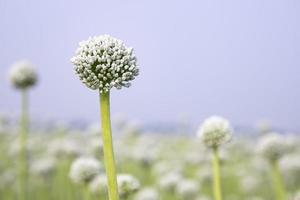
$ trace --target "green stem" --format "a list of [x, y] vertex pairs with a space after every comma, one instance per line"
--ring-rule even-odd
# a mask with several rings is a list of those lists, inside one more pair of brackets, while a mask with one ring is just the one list
[[218, 153], [218, 149], [219, 148], [215, 147], [213, 149], [212, 163], [213, 169], [213, 191], [215, 199], [216, 200], [222, 200], [221, 184], [220, 169], [220, 163]]
[[84, 200], [91, 200], [91, 196], [90, 191], [88, 185], [87, 183], [86, 186], [85, 184], [83, 189], [84, 189], [83, 193], [84, 191], [84, 197], [85, 195]]
[[22, 93], [22, 100], [21, 105], [22, 103], [21, 114], [19, 142], [20, 147], [19, 156], [19, 186], [18, 199], [21, 200], [26, 200], [27, 198], [27, 147], [28, 127], [28, 101], [27, 90], [23, 88]]
[[271, 166], [273, 186], [276, 193], [276, 196], [277, 200], [286, 200], [286, 193], [283, 181], [278, 165], [277, 161], [273, 161], [272, 163], [271, 161]]
[[109, 92], [104, 92], [106, 93], [100, 93], [101, 116], [102, 130], [103, 147], [104, 157], [104, 161], [108, 182], [108, 190], [109, 200], [118, 200], [119, 198], [118, 194], [118, 190], [116, 174], [116, 169], [115, 165], [113, 148], [112, 137], [111, 129], [110, 114], [110, 96]]

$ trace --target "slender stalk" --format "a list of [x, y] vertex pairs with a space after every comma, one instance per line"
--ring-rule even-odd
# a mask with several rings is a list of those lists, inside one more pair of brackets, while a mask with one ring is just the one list
[[84, 185], [83, 191], [84, 189], [83, 193], [84, 191], [84, 200], [91, 200], [91, 194], [89, 188], [87, 183], [86, 185]]
[[28, 127], [28, 100], [27, 91], [28, 90], [24, 89], [21, 92], [22, 96], [21, 101], [21, 117], [20, 124], [19, 143], [20, 147], [19, 156], [19, 186], [18, 199], [21, 200], [27, 200], [27, 184], [27, 147]]
[[273, 186], [275, 191], [276, 197], [277, 200], [286, 200], [286, 193], [283, 181], [278, 165], [277, 161], [273, 161], [272, 163], [271, 161], [271, 166], [272, 178]]
[[213, 149], [212, 163], [213, 169], [213, 191], [215, 200], [222, 200], [221, 184], [220, 169], [220, 163], [218, 153], [218, 149], [219, 148], [215, 147]]
[[104, 155], [104, 161], [108, 182], [108, 190], [109, 200], [118, 200], [119, 198], [118, 191], [116, 174], [116, 170], [114, 156], [112, 138], [111, 128], [110, 113], [110, 94], [111, 93], [108, 92], [104, 93], [100, 93], [101, 118], [102, 128], [103, 149]]

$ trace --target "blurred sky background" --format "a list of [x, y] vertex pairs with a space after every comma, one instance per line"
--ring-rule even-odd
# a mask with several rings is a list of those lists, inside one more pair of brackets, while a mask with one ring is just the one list
[[269, 119], [274, 126], [292, 130], [300, 130], [300, 106], [300, 0], [229, 0], [225, 1], [205, 0], [166, 1], [158, 0], [145, 1], [137, 0], [114, 0], [106, 1], [94, 0], [76, 1], [0, 0], [0, 111], [17, 117], [20, 104], [20, 96], [10, 85], [7, 79], [7, 72], [11, 64], [18, 60], [27, 59], [33, 62], [40, 76], [39, 85], [30, 92], [32, 118], [47, 120], [65, 120], [82, 119], [90, 121], [99, 121], [98, 93], [87, 88], [79, 80], [73, 71], [73, 67], [69, 60], [74, 54], [79, 42], [93, 35], [108, 34], [121, 39], [129, 46], [133, 47], [138, 58], [141, 72], [139, 77], [134, 81], [131, 88], [118, 91], [114, 89], [112, 93], [112, 113], [125, 113], [128, 118], [137, 120], [143, 123], [154, 122], [168, 122], [177, 121], [184, 116], [194, 124], [198, 124], [205, 118], [214, 114], [222, 115], [228, 118], [236, 125], [251, 126], [261, 119]]

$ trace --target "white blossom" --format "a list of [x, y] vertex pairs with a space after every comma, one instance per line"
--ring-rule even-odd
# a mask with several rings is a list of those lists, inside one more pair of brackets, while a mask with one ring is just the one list
[[176, 190], [177, 194], [182, 198], [180, 199], [187, 200], [185, 199], [193, 200], [197, 197], [200, 191], [200, 187], [199, 183], [193, 180], [181, 180], [177, 185]]
[[224, 143], [228, 142], [229, 141], [231, 137], [232, 131], [229, 121], [221, 117], [217, 116], [212, 116], [204, 121], [198, 130], [197, 136], [198, 134], [198, 136], [206, 146], [211, 147], [217, 147]]
[[69, 176], [74, 183], [88, 183], [102, 171], [102, 167], [99, 161], [94, 158], [90, 157], [80, 157], [82, 158], [78, 158], [72, 163], [70, 171]]
[[160, 178], [158, 183], [161, 189], [164, 190], [169, 191], [173, 191], [175, 190], [177, 185], [182, 179], [182, 178], [181, 174], [180, 174], [176, 172], [169, 172], [169, 173], [165, 175]]
[[37, 175], [39, 176], [46, 177], [52, 174], [55, 169], [56, 164], [56, 160], [51, 158], [52, 157], [45, 157], [47, 158], [40, 159], [33, 162], [30, 169], [32, 173]]
[[153, 188], [145, 188], [143, 189], [136, 194], [133, 199], [136, 200], [157, 200], [161, 199], [159, 197], [159, 193]]
[[78, 142], [78, 141], [73, 139], [67, 138], [60, 138], [52, 140], [48, 145], [48, 149], [47, 150], [50, 155], [59, 158], [74, 158], [79, 157], [79, 156], [84, 154], [84, 151], [82, 147]]
[[104, 174], [100, 174], [98, 175], [90, 182], [89, 186], [90, 190], [94, 193], [101, 193], [103, 194], [107, 192], [107, 176]]
[[133, 176], [129, 174], [120, 174], [116, 176], [118, 177], [117, 178], [118, 190], [121, 197], [127, 197], [132, 194], [136, 192], [140, 187], [140, 182]]
[[257, 149], [258, 153], [270, 161], [275, 161], [279, 159], [288, 152], [289, 152], [291, 147], [285, 138], [285, 137], [277, 133], [269, 133], [261, 138], [258, 145]]
[[290, 154], [285, 156], [279, 161], [279, 165], [282, 172], [285, 183], [292, 187], [295, 186], [300, 185], [300, 155], [296, 154]]
[[253, 175], [247, 175], [243, 177], [242, 178], [241, 183], [241, 187], [244, 192], [248, 194], [250, 194], [254, 193], [258, 190], [261, 185], [262, 187], [261, 182], [262, 182], [260, 178], [255, 174]]
[[70, 60], [75, 66], [75, 71], [78, 75], [81, 81], [88, 87], [94, 90], [99, 89], [101, 93], [103, 92], [107, 92], [114, 87], [120, 89], [123, 87], [128, 87], [132, 84], [130, 82], [138, 75], [139, 71], [137, 64], [137, 59], [133, 52], [133, 48], [127, 47], [122, 41], [112, 37], [108, 35], [103, 35], [99, 36], [91, 37], [88, 40], [80, 42], [79, 47], [76, 52], [76, 55]]
[[23, 89], [28, 88], [35, 85], [37, 81], [37, 74], [31, 63], [27, 61], [19, 61], [12, 65], [11, 69], [9, 72], [9, 80], [10, 80], [12, 85], [17, 88], [19, 89]]

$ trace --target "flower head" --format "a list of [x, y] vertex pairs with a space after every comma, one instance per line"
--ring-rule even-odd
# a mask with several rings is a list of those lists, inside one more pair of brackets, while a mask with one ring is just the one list
[[42, 177], [48, 177], [54, 172], [56, 164], [56, 160], [55, 160], [50, 157], [46, 157], [48, 158], [39, 159], [32, 163], [32, 165], [30, 169], [32, 173]]
[[182, 180], [182, 177], [180, 173], [174, 172], [170, 172], [166, 174], [165, 175], [160, 177], [158, 184], [161, 189], [167, 191], [171, 191], [173, 192], [176, 188], [177, 184]]
[[140, 187], [140, 183], [139, 182], [136, 178], [129, 174], [121, 174], [117, 176], [117, 180], [119, 193], [121, 197], [127, 197], [132, 194], [136, 192]]
[[191, 200], [196, 198], [199, 193], [200, 189], [200, 186], [197, 181], [191, 180], [183, 180], [179, 182], [176, 188], [176, 191], [181, 198], [182, 199], [191, 199]]
[[88, 183], [97, 175], [101, 172], [102, 168], [102, 167], [99, 161], [94, 158], [90, 157], [82, 157], [77, 159], [72, 163], [69, 175], [71, 179], [74, 183]]
[[133, 48], [127, 47], [122, 41], [112, 37], [108, 35], [100, 35], [102, 36], [91, 37], [87, 40], [80, 43], [75, 56], [70, 60], [75, 66], [75, 71], [79, 76], [80, 80], [88, 87], [94, 90], [99, 89], [101, 93], [107, 92], [114, 87], [120, 89], [123, 87], [128, 87], [132, 84], [130, 82], [138, 75], [139, 71], [137, 64], [137, 60], [133, 52]]
[[283, 156], [290, 151], [291, 147], [285, 138], [281, 135], [277, 133], [269, 133], [261, 138], [259, 142], [258, 147], [257, 149], [259, 154], [260, 154], [264, 157], [270, 161], [276, 161], [280, 159]]
[[286, 185], [287, 183], [289, 187], [296, 186], [300, 184], [300, 155], [293, 153], [295, 154], [290, 154], [285, 156], [280, 160], [279, 165], [284, 178]]
[[19, 61], [12, 65], [11, 69], [9, 73], [9, 80], [11, 81], [12, 85], [18, 89], [25, 89], [31, 87], [35, 85], [37, 81], [37, 74], [33, 67], [31, 63], [27, 61]]
[[250, 175], [246, 175], [242, 177], [241, 182], [241, 187], [243, 191], [247, 194], [255, 193], [255, 191], [257, 191], [262, 185], [262, 180], [258, 178], [257, 178], [256, 174], [252, 174]]
[[107, 192], [107, 176], [104, 174], [100, 174], [98, 175], [90, 182], [89, 187], [92, 192], [97, 194], [98, 193], [103, 194]]
[[221, 117], [217, 116], [212, 116], [204, 121], [202, 125], [200, 127], [197, 134], [198, 136], [206, 146], [211, 147], [217, 147], [224, 143], [225, 143], [229, 141], [231, 137], [232, 131], [229, 121]]
[[158, 192], [153, 188], [144, 188], [135, 195], [134, 200], [158, 200], [160, 199], [159, 196]]

